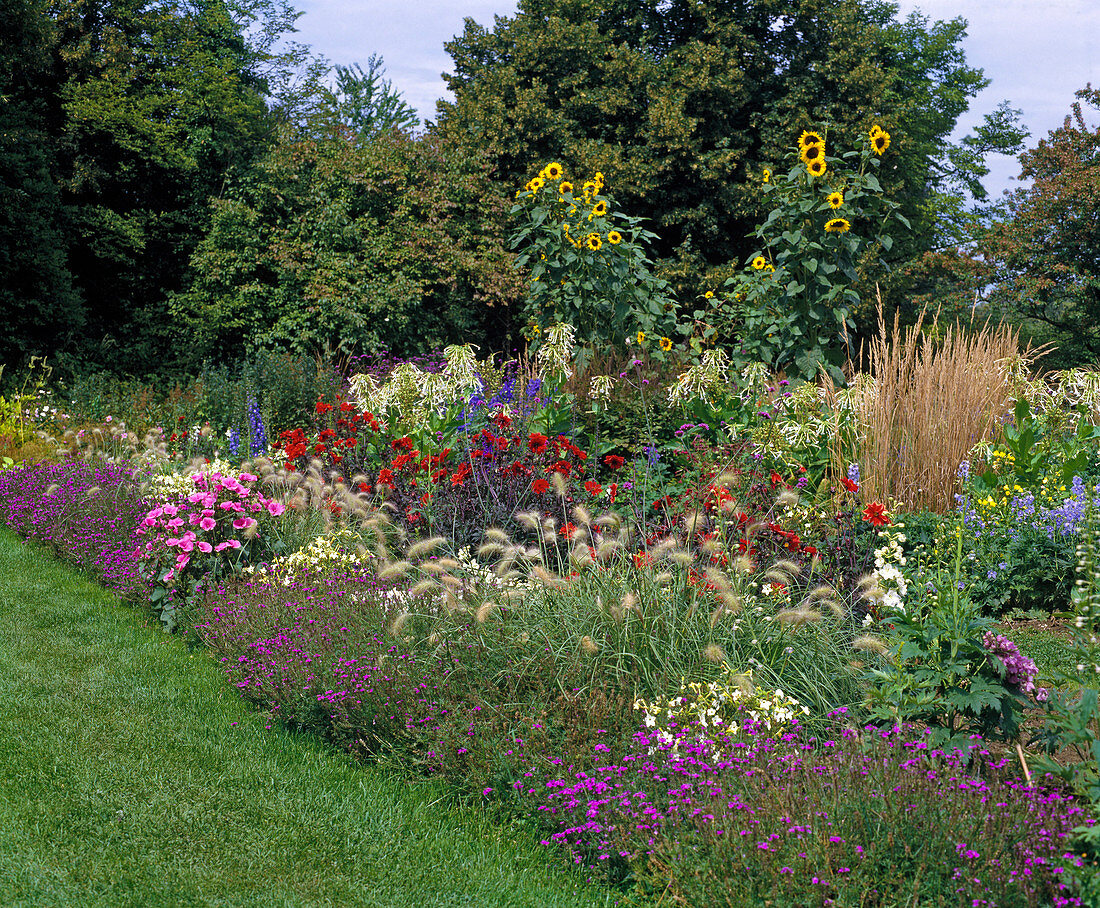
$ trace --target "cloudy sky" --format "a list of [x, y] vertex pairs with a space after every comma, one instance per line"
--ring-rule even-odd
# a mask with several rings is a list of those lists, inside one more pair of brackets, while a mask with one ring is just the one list
[[[1100, 86], [1100, 54], [1095, 41], [1100, 32], [1100, 0], [899, 0], [902, 16], [916, 9], [931, 19], [946, 20], [961, 16], [970, 23], [964, 45], [968, 64], [982, 68], [992, 84], [973, 101], [970, 112], [959, 122], [961, 136], [1005, 98], [1023, 112], [1023, 120], [1033, 136], [1028, 145], [1060, 125], [1070, 109], [1074, 92], [1089, 82]], [[440, 73], [450, 70], [451, 60], [442, 45], [463, 30], [465, 17], [491, 28], [494, 15], [512, 16], [517, 4], [508, 0], [413, 0], [404, 4], [378, 0], [298, 0], [297, 8], [303, 11], [296, 38], [335, 63], [364, 62], [373, 52], [383, 56], [387, 77], [424, 119], [435, 118], [435, 101], [446, 93]], [[1011, 186], [1019, 168], [1014, 159], [991, 160], [991, 174], [985, 184], [993, 194]], [[1096, 114], [1087, 122], [1096, 123]]]

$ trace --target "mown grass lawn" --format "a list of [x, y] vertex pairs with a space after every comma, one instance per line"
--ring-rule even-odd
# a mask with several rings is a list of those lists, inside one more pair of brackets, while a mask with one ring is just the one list
[[312, 737], [287, 733], [246, 707], [210, 657], [149, 625], [141, 614], [5, 530], [0, 530], [0, 900], [6, 905], [142, 905], [591, 906], [605, 903], [608, 895], [588, 888], [581, 878], [547, 870], [547, 856], [529, 834], [495, 824], [484, 810], [455, 804], [440, 785], [415, 783], [382, 769], [361, 766]]

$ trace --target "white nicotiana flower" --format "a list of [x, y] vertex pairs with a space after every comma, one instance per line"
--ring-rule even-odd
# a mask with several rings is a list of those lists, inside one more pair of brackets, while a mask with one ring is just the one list
[[597, 375], [592, 377], [588, 396], [590, 399], [605, 402], [609, 400], [611, 391], [614, 385], [613, 379], [608, 375]]
[[571, 325], [560, 323], [549, 326], [546, 332], [546, 339], [536, 354], [536, 362], [544, 375], [560, 374], [567, 378], [573, 376], [571, 368], [575, 329]]
[[462, 393], [467, 393], [481, 389], [481, 383], [476, 373], [477, 362], [475, 354], [476, 347], [470, 344], [448, 346], [444, 350], [445, 367], [443, 371], [451, 380], [452, 385]]

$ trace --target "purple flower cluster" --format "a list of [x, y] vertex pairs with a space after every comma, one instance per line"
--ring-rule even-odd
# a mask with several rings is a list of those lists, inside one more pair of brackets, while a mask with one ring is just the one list
[[1009, 639], [992, 631], [988, 631], [983, 635], [982, 645], [1005, 666], [1005, 684], [1015, 687], [1027, 696], [1041, 702], [1048, 700], [1049, 692], [1044, 688], [1038, 687], [1035, 683], [1038, 669], [1034, 661], [1020, 653], [1016, 644]]
[[981, 774], [970, 772], [961, 753], [937, 751], [913, 729], [838, 728], [825, 739], [800, 738], [795, 732], [776, 740], [752, 729], [713, 748], [689, 727], [671, 744], [642, 729], [629, 752], [618, 761], [596, 752], [595, 768], [579, 772], [558, 762], [558, 775], [536, 782], [530, 777], [514, 784], [518, 792], [536, 801], [537, 809], [555, 830], [543, 843], [568, 847], [576, 863], [644, 876], [649, 868], [661, 868], [660, 885], [674, 904], [707, 904], [706, 886], [692, 896], [700, 879], [730, 886], [729, 868], [741, 868], [736, 885], [745, 887], [740, 904], [814, 891], [823, 905], [856, 904], [895, 867], [904, 869], [914, 851], [925, 855], [927, 882], [954, 892], [959, 904], [1001, 904], [1005, 893], [1024, 904], [1038, 904], [1044, 896], [1057, 905], [1081, 905], [1062, 882], [1064, 867], [1082, 862], [1067, 849], [1074, 827], [1092, 822], [1069, 796], [1015, 781], [1005, 761], [979, 750], [985, 765]]
[[104, 462], [27, 465], [0, 473], [0, 520], [22, 536], [48, 546], [61, 557], [87, 572], [108, 588], [130, 601], [148, 601], [150, 587], [139, 571], [140, 553], [135, 535], [136, 528], [150, 506], [138, 492], [138, 478], [129, 468]]

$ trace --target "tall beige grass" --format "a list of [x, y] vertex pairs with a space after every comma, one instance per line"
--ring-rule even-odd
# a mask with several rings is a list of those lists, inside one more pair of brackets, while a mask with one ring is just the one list
[[[860, 464], [863, 499], [897, 503], [906, 510], [928, 510], [943, 514], [955, 505], [958, 467], [977, 442], [995, 437], [1011, 407], [1017, 379], [1042, 351], [1020, 351], [1018, 331], [1002, 324], [966, 331], [957, 323], [942, 330], [936, 317], [925, 327], [925, 312], [910, 329], [900, 330], [897, 315], [889, 332], [879, 308], [879, 334], [860, 354], [860, 364], [870, 372], [855, 378], [849, 391], [827, 386], [826, 391], [836, 422], [830, 453], [833, 469], [842, 477], [851, 461]], [[844, 403], [850, 402], [850, 413], [845, 413]]]

